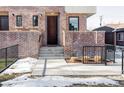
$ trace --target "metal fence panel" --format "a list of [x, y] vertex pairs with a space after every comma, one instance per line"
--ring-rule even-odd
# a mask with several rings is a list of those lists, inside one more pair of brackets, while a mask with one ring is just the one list
[[105, 52], [104, 54], [105, 48], [104, 46], [84, 46], [83, 49], [83, 63], [86, 64], [97, 64], [104, 63], [105, 57]]
[[0, 71], [5, 68], [7, 64], [6, 61], [6, 49], [4, 48], [2, 49], [0, 49]]
[[116, 49], [114, 45], [107, 45], [105, 46], [106, 48], [106, 52], [105, 50], [106, 54], [105, 52], [106, 56], [106, 61], [111, 61], [115, 63], [115, 53]]
[[107, 65], [108, 61], [110, 63], [115, 63], [115, 53], [116, 49], [114, 45], [108, 45], [108, 44], [104, 46], [83, 46], [82, 51], [75, 50], [70, 48], [70, 50], [66, 51], [66, 56], [67, 54], [66, 58], [77, 57], [82, 63], [87, 64], [103, 64]]
[[122, 74], [124, 74], [124, 50], [122, 50], [122, 67], [121, 65], [122, 69]]
[[86, 64], [100, 64], [105, 63], [103, 64], [107, 65], [107, 62], [113, 62], [114, 64], [115, 60], [115, 46], [113, 45], [107, 45], [105, 46], [84, 46], [83, 49], [83, 63]]
[[0, 49], [0, 72], [2, 72], [11, 65], [18, 59], [18, 45], [13, 45], [15, 46], [12, 46], [5, 48]]

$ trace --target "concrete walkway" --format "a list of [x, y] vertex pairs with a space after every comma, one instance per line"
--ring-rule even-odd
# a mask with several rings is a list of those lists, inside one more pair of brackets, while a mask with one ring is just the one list
[[40, 59], [38, 63], [32, 68], [33, 72], [32, 70], [32, 76], [46, 76], [53, 75], [57, 76], [57, 75], [61, 76], [60, 75], [64, 76], [75, 75], [73, 76], [80, 75], [120, 75], [121, 73], [121, 65], [119, 64], [115, 64], [106, 66], [103, 64], [90, 64], [74, 63], [65, 63], [67, 62], [63, 59], [54, 59], [42, 60]]

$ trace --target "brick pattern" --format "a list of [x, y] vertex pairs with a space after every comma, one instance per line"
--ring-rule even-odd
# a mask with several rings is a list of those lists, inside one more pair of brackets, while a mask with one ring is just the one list
[[[35, 58], [38, 54], [39, 45], [46, 46], [47, 44], [47, 22], [46, 20], [47, 14], [54, 13], [58, 13], [59, 27], [59, 32], [58, 30], [59, 36], [59, 45], [64, 46], [65, 50], [65, 54], [66, 53], [73, 50], [76, 51], [81, 51], [83, 46], [98, 45], [104, 45], [104, 32], [86, 32], [86, 18], [85, 14], [80, 14], [76, 13], [70, 14], [65, 13], [64, 8], [63, 6], [27, 6], [29, 7], [23, 6], [10, 6], [2, 7], [1, 5], [0, 10], [0, 12], [8, 12], [9, 18], [9, 32], [1, 32], [0, 30], [0, 48], [9, 46], [17, 44], [19, 44], [19, 55], [20, 57], [35, 56]], [[69, 32], [68, 29], [68, 17], [70, 16], [79, 16], [79, 32]], [[21, 27], [16, 27], [16, 15], [22, 15], [23, 19], [23, 26]], [[39, 21], [39, 26], [37, 27], [33, 27], [32, 24], [32, 16], [34, 15], [38, 15]], [[41, 40], [39, 44], [39, 37], [41, 34], [42, 32]], [[65, 32], [63, 35], [63, 31]], [[14, 16], [12, 15], [13, 13], [14, 15]]]
[[20, 58], [27, 57], [38, 57], [39, 48], [40, 44], [39, 41], [39, 37], [41, 33], [39, 32], [30, 32], [25, 31], [21, 32], [0, 32], [0, 48], [2, 48], [12, 46], [18, 44], [19, 44], [19, 56]]
[[[26, 57], [30, 56], [32, 57], [36, 57], [38, 56], [39, 46], [41, 46], [42, 43], [41, 43], [43, 36], [40, 32], [32, 32], [24, 31], [22, 32], [0, 32], [0, 48], [2, 48], [14, 45], [19, 44], [19, 57]], [[103, 32], [73, 32], [65, 31], [63, 35], [64, 35], [63, 38], [64, 45], [65, 55], [70, 55], [70, 52], [72, 52], [72, 50], [81, 54], [82, 52], [83, 45], [84, 46], [103, 46], [105, 45], [104, 38], [105, 33]], [[40, 37], [40, 42], [39, 40]]]
[[[38, 31], [43, 32], [43, 38], [42, 43], [45, 47], [47, 44], [47, 29], [46, 25], [47, 25], [46, 21], [47, 13], [58, 13], [59, 15], [58, 14], [60, 22], [59, 25], [59, 36], [60, 34], [59, 38], [60, 36], [59, 41], [60, 45], [62, 45], [62, 37], [61, 32], [64, 31], [62, 30], [66, 28], [65, 23], [66, 23], [65, 19], [65, 15], [64, 8], [63, 6], [10, 6], [6, 7], [8, 6], [4, 7], [5, 6], [1, 7], [3, 6], [0, 7], [0, 12], [8, 12], [9, 16], [9, 31], [18, 31], [18, 32], [22, 31], [20, 32], [25, 31]], [[16, 27], [16, 15], [22, 15], [23, 18], [22, 21], [23, 26], [21, 27]], [[34, 15], [38, 15], [39, 20], [38, 23], [39, 21], [39, 26], [35, 27], [32, 26], [32, 16]], [[14, 15], [14, 16], [12, 15], [13, 13]]]
[[67, 55], [71, 54], [72, 51], [75, 52], [79, 53], [79, 55], [83, 53], [82, 52], [83, 46], [104, 46], [105, 44], [104, 38], [105, 34], [105, 32], [68, 32], [66, 31], [64, 35], [65, 35], [65, 42], [64, 40], [65, 44], [64, 47], [65, 51], [65, 55], [69, 56]]
[[[80, 20], [79, 18], [79, 31], [86, 31], [86, 18], [84, 14], [80, 14], [76, 13], [71, 14], [65, 13], [64, 8], [64, 6], [10, 6], [6, 7], [2, 6], [0, 8], [0, 12], [8, 12], [9, 18], [9, 30], [12, 31], [20, 31], [18, 32], [27, 31], [38, 31], [43, 32], [43, 39], [42, 43], [45, 47], [47, 44], [47, 29], [46, 25], [47, 27], [46, 18], [47, 14], [54, 13], [58, 13], [59, 23], [59, 32], [58, 30], [59, 36], [59, 45], [63, 45], [62, 40], [63, 40], [62, 33], [63, 29], [64, 31], [68, 31], [68, 17], [71, 16], [79, 16]], [[16, 15], [22, 15], [23, 18], [22, 21], [23, 26], [21, 27], [16, 27]], [[34, 15], [38, 15], [39, 20], [38, 23], [39, 21], [39, 26], [37, 27], [33, 27], [32, 24], [32, 16]], [[12, 15], [13, 13], [14, 15], [14, 16]]]

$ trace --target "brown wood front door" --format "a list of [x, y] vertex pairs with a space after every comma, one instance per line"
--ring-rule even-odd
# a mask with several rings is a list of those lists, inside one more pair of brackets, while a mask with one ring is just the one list
[[47, 44], [50, 45], [57, 45], [58, 40], [57, 36], [58, 32], [57, 33], [58, 25], [58, 17], [56, 16], [47, 16]]

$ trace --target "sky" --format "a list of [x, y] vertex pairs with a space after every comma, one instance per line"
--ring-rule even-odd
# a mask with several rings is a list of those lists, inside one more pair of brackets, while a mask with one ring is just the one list
[[96, 12], [97, 13], [87, 19], [87, 27], [90, 31], [91, 30], [95, 28], [100, 26], [100, 16], [102, 16], [103, 22], [102, 20], [102, 25], [105, 25], [111, 23], [120, 23], [118, 22], [123, 23], [124, 23], [124, 6], [99, 6], [95, 7], [97, 8]]

